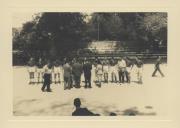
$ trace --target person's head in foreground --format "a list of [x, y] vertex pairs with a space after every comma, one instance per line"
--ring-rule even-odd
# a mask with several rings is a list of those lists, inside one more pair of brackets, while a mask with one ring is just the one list
[[81, 104], [81, 102], [79, 98], [75, 98], [74, 101], [74, 105], [76, 108], [80, 108]]
[[75, 98], [74, 101], [74, 105], [76, 108], [76, 109], [72, 114], [72, 116], [99, 116], [99, 114], [95, 114], [87, 109], [88, 108], [81, 108], [81, 103], [80, 98]]

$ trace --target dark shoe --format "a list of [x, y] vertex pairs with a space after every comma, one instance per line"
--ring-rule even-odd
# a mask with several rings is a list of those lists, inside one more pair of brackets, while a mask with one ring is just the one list
[[42, 92], [45, 92], [44, 89], [41, 89]]
[[51, 89], [49, 89], [45, 91], [49, 92], [53, 92], [52, 91]]

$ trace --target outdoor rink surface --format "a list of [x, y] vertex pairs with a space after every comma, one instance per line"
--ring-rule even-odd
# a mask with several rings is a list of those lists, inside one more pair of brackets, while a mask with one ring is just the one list
[[[167, 101], [166, 97], [168, 92], [167, 71], [167, 64], [162, 64], [161, 69], [165, 76], [163, 79], [158, 72], [156, 77], [151, 77], [152, 73], [154, 70], [154, 64], [145, 64], [143, 71], [143, 83], [142, 85], [132, 82], [129, 84], [110, 83], [106, 84], [103, 83], [101, 88], [97, 87], [93, 82], [91, 89], [86, 89], [82, 87], [79, 89], [73, 88], [70, 90], [64, 90], [63, 84], [52, 84], [51, 87], [53, 92], [42, 92], [41, 90], [42, 84], [34, 85], [28, 85], [28, 77], [27, 67], [17, 66], [13, 66], [13, 114], [16, 116], [71, 116], [71, 115], [75, 108], [73, 105], [74, 98], [81, 98], [82, 106], [87, 108], [93, 112], [99, 114], [103, 116], [108, 116], [112, 112], [113, 112], [120, 116], [127, 115], [132, 111], [137, 115], [154, 116], [163, 116], [168, 114]], [[132, 70], [132, 81], [136, 81], [136, 78], [134, 70]], [[82, 82], [80, 86], [85, 86]], [[94, 74], [91, 79], [94, 80]], [[84, 77], [82, 74], [82, 81]]]

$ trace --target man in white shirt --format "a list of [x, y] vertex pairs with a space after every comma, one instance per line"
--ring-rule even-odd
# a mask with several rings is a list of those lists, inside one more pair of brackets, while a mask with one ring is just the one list
[[51, 81], [51, 77], [52, 69], [51, 70], [52, 67], [49, 61], [46, 66], [45, 64], [44, 68], [43, 66], [44, 73], [43, 78], [44, 78], [44, 82], [42, 88], [41, 89], [44, 93], [44, 89], [47, 87], [46, 91], [48, 92], [52, 92], [52, 90], [50, 88]]

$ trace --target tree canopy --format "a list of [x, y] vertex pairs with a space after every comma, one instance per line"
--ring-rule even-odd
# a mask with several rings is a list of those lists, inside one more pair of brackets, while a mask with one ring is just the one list
[[13, 36], [13, 50], [18, 50], [22, 51], [29, 56], [34, 56], [38, 57], [40, 56], [44, 56], [52, 58], [62, 57], [66, 56], [71, 55], [71, 53], [87, 47], [88, 43], [95, 40], [104, 41], [102, 40], [120, 41], [124, 41], [129, 47], [132, 46], [135, 48], [143, 50], [152, 48], [153, 50], [161, 45], [166, 46], [167, 44], [167, 13], [159, 12], [135, 12], [127, 13], [111, 12], [107, 13], [103, 12], [87, 14], [83, 13], [57, 12], [44, 12], [36, 15], [34, 19], [23, 24], [22, 30], [17, 31], [14, 27]]

